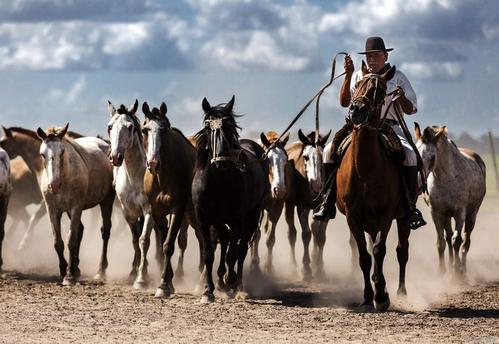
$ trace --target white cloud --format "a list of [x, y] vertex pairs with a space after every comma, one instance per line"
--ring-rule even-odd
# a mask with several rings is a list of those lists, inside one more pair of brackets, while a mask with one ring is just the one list
[[463, 73], [463, 67], [460, 63], [452, 62], [444, 62], [440, 63], [434, 62], [430, 63], [415, 62], [411, 63], [403, 63], [400, 68], [407, 74], [410, 79], [420, 79], [424, 80], [431, 79], [452, 80], [457, 79], [461, 77]]

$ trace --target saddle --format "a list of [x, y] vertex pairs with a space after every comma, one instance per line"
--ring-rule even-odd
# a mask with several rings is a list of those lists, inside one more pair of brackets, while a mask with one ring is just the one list
[[[401, 141], [389, 124], [384, 123], [378, 132], [379, 134], [379, 139], [389, 157], [400, 163], [404, 162], [405, 155]], [[332, 161], [340, 162], [351, 142], [352, 136], [353, 126], [351, 122], [347, 120], [347, 122], [334, 136], [332, 144]]]

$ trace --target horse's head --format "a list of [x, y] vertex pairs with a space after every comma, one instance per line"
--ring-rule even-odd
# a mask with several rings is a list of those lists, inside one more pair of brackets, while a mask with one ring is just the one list
[[203, 148], [208, 151], [208, 154], [211, 158], [211, 162], [217, 167], [219, 163], [224, 161], [235, 162], [236, 159], [233, 155], [234, 151], [240, 148], [238, 143], [239, 135], [237, 130], [240, 129], [235, 120], [237, 116], [233, 112], [233, 108], [235, 99], [234, 95], [229, 102], [225, 104], [220, 104], [212, 107], [206, 98], [203, 99], [202, 106], [204, 113], [204, 128], [196, 134], [198, 147]]
[[376, 126], [380, 120], [381, 112], [381, 107], [383, 106], [387, 88], [386, 81], [390, 79], [395, 72], [395, 68], [392, 67], [382, 75], [368, 73], [364, 61], [362, 65], [363, 74], [363, 78], [357, 82], [355, 91], [349, 109], [349, 115], [355, 127], [358, 128], [362, 126]]
[[306, 136], [302, 133], [301, 128], [298, 132], [299, 139], [303, 144], [303, 153], [302, 153], [305, 171], [311, 190], [314, 194], [318, 194], [322, 187], [322, 174], [323, 152], [324, 147], [330, 135], [331, 131], [325, 136], [320, 136], [316, 142], [315, 137], [315, 131]]
[[267, 149], [274, 143], [274, 144], [267, 154], [267, 159], [270, 167], [269, 172], [271, 187], [272, 197], [276, 199], [283, 199], [286, 195], [287, 192], [286, 187], [286, 166], [288, 163], [288, 154], [284, 148], [289, 138], [289, 132], [282, 139], [277, 142], [278, 136], [276, 132], [270, 131], [265, 135], [262, 131], [260, 139], [264, 148]]
[[108, 103], [108, 108], [111, 119], [108, 124], [108, 133], [110, 140], [110, 152], [109, 156], [110, 160], [114, 166], [120, 166], [123, 162], [126, 150], [130, 148], [133, 144], [135, 136], [136, 134], [140, 142], [141, 141], [142, 135], [140, 131], [140, 124], [135, 114], [138, 107], [138, 101], [135, 100], [134, 104], [127, 108], [122, 104], [117, 110], [109, 100]]
[[13, 136], [13, 134], [11, 130], [2, 126], [2, 127], [4, 134], [2, 138], [0, 140], [0, 147], [5, 150], [8, 154], [10, 159], [14, 159], [15, 158], [19, 155], [18, 150], [18, 144]]
[[144, 136], [144, 146], [146, 150], [146, 154], [147, 160], [146, 165], [149, 172], [153, 173], [157, 173], [160, 171], [161, 163], [160, 154], [163, 134], [172, 129], [170, 123], [166, 116], [167, 110], [167, 105], [163, 102], [159, 108], [154, 107], [151, 111], [146, 101], [141, 108], [145, 116], [145, 120], [142, 127], [142, 132]]
[[48, 191], [54, 194], [58, 193], [62, 184], [62, 169], [64, 160], [65, 148], [63, 139], [67, 132], [69, 123], [63, 128], [50, 127], [46, 132], [39, 128], [38, 128], [37, 133], [42, 142], [40, 149], [40, 155], [42, 158], [44, 167], [46, 174]]
[[422, 135], [418, 123], [415, 123], [415, 133], [417, 141], [416, 144], [417, 147], [422, 159], [424, 171], [427, 177], [433, 170], [436, 165], [438, 158], [438, 145], [441, 140], [447, 140], [447, 126], [433, 126], [425, 128]]

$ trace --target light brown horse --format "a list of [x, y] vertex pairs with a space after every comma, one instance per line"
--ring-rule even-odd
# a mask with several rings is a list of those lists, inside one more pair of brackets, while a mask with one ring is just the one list
[[[101, 230], [103, 244], [102, 249], [99, 271], [95, 278], [101, 279], [105, 277], [106, 269], [108, 265], [107, 250], [111, 227], [111, 218], [115, 193], [112, 187], [113, 176], [111, 163], [108, 158], [109, 145], [104, 141], [95, 137], [85, 137], [74, 140], [66, 136], [68, 124], [63, 128], [49, 128], [46, 132], [38, 127], [37, 134], [42, 141], [40, 148], [43, 170], [38, 176], [40, 185], [51, 223], [54, 239], [54, 246], [58, 255], [60, 272], [63, 278], [63, 285], [71, 285], [80, 277], [79, 262], [79, 253], [83, 232], [83, 225], [81, 221], [82, 211], [100, 205], [103, 224]], [[64, 243], [61, 236], [61, 217], [63, 213], [67, 213], [70, 219], [70, 232], [68, 241], [69, 257], [69, 265], [64, 259]]]
[[[390, 306], [390, 301], [383, 272], [383, 262], [386, 251], [386, 239], [393, 219], [397, 219], [399, 239], [397, 250], [400, 272], [398, 294], [406, 294], [405, 283], [405, 268], [408, 258], [408, 239], [410, 232], [407, 221], [404, 217], [404, 192], [401, 176], [397, 162], [390, 158], [380, 142], [378, 126], [380, 121], [381, 109], [386, 92], [386, 80], [396, 71], [392, 68], [382, 75], [367, 74], [357, 85], [349, 111], [354, 127], [351, 143], [346, 152], [337, 173], [337, 207], [345, 215], [352, 234], [355, 238], [359, 253], [359, 261], [364, 277], [364, 301], [363, 306], [372, 307], [374, 298], [374, 306], [379, 310], [385, 310]], [[374, 242], [373, 253], [375, 259], [373, 278], [375, 289], [374, 293], [370, 282], [371, 257], [367, 250], [364, 232], [368, 233]]]
[[[313, 277], [310, 262], [309, 246], [312, 236], [312, 232], [309, 225], [309, 215], [310, 211], [313, 207], [313, 200], [316, 198], [322, 187], [322, 172], [323, 150], [330, 134], [330, 132], [325, 136], [320, 136], [316, 143], [315, 136], [315, 131], [306, 136], [299, 129], [298, 134], [300, 141], [295, 142], [288, 146], [287, 151], [289, 159], [293, 161], [292, 167], [292, 176], [291, 185], [285, 205], [285, 216], [288, 227], [288, 238], [291, 248], [291, 269], [296, 271], [295, 247], [297, 232], [294, 223], [294, 209], [297, 208], [298, 216], [302, 230], [302, 238], [304, 250], [302, 262], [303, 264], [302, 273], [304, 280], [309, 280]], [[323, 225], [318, 222], [327, 222], [313, 220], [311, 227], [315, 229]]]
[[0, 271], [1, 273], [3, 263], [2, 256], [2, 247], [4, 236], [4, 226], [7, 214], [7, 210], [10, 196], [12, 189], [10, 177], [11, 172], [10, 167], [10, 160], [8, 154], [0, 147]]

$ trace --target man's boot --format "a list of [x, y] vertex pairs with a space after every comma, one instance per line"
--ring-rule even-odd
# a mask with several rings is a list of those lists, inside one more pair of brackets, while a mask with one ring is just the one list
[[336, 209], [335, 205], [336, 199], [336, 175], [337, 167], [336, 163], [332, 162], [324, 162], [323, 165], [323, 172], [325, 183], [323, 188], [317, 198], [321, 203], [314, 209], [313, 218], [315, 220], [326, 221], [330, 219], [334, 219], [336, 214]]
[[418, 168], [415, 166], [403, 166], [403, 177], [405, 181], [406, 191], [408, 193], [407, 197], [408, 203], [408, 217], [409, 227], [412, 229], [416, 229], [422, 226], [426, 225], [426, 221], [424, 220], [420, 211], [416, 207], [416, 203], [418, 196]]

